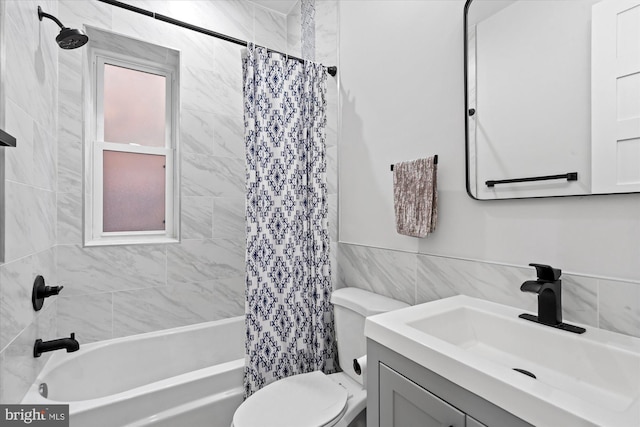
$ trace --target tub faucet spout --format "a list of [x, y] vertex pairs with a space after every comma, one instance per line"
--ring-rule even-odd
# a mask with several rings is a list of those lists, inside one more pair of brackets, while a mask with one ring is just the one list
[[71, 333], [70, 337], [68, 338], [57, 339], [48, 341], [42, 341], [42, 339], [36, 339], [34, 346], [34, 357], [40, 357], [42, 353], [62, 349], [66, 349], [67, 353], [79, 350], [80, 346], [79, 342], [75, 338], [75, 333]]

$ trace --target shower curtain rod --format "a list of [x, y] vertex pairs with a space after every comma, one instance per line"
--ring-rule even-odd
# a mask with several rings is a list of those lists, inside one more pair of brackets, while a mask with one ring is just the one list
[[[115, 0], [98, 0], [101, 2], [147, 16], [174, 25], [207, 35], [233, 43], [238, 45], [247, 46], [249, 42], [239, 39], [201, 27], [197, 26], [160, 14], [153, 12]], [[289, 55], [279, 51], [267, 48], [267, 51], [280, 54], [303, 63], [305, 60], [301, 58]], [[329, 75], [334, 76], [337, 74], [337, 66], [325, 66]]]

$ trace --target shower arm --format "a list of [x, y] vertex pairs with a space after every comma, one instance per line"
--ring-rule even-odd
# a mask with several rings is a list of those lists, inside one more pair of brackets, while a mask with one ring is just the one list
[[40, 21], [42, 21], [44, 17], [48, 18], [52, 20], [62, 29], [66, 28], [61, 22], [60, 20], [53, 16], [47, 13], [43, 12], [40, 6], [38, 6], [38, 16]]

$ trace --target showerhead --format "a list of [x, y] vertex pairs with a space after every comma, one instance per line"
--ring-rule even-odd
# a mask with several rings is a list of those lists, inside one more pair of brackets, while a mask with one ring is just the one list
[[59, 34], [56, 38], [57, 42], [62, 49], [74, 49], [82, 46], [88, 42], [88, 36], [81, 31], [82, 30], [68, 28], [64, 27], [66, 28], [62, 28]]
[[60, 34], [56, 37], [56, 41], [62, 49], [74, 49], [82, 46], [88, 42], [88, 36], [80, 30], [66, 27], [55, 17], [42, 11], [41, 7], [38, 5], [38, 17], [40, 21], [45, 17], [54, 21], [61, 29]]

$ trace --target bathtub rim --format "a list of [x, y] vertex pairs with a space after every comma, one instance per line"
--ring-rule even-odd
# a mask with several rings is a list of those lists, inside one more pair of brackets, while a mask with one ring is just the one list
[[187, 331], [192, 331], [240, 321], [244, 322], [244, 315], [217, 320], [202, 322], [196, 324], [143, 333], [91, 343], [81, 347], [79, 351], [72, 353], [54, 353], [46, 363], [34, 382], [30, 386], [21, 403], [26, 404], [49, 405], [54, 404], [69, 404], [70, 415], [78, 414], [97, 408], [106, 404], [115, 404], [136, 397], [141, 396], [152, 391], [161, 391], [165, 389], [214, 375], [220, 373], [237, 369], [244, 369], [244, 357], [217, 364], [156, 381], [113, 394], [85, 400], [67, 401], [55, 400], [41, 396], [39, 392], [39, 386], [47, 375], [61, 365], [72, 362], [75, 358], [80, 357], [89, 352], [96, 351], [113, 344], [133, 341], [141, 339], [150, 339], [155, 337], [172, 335]]

